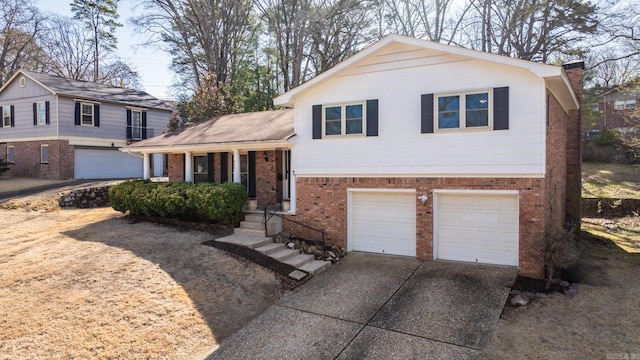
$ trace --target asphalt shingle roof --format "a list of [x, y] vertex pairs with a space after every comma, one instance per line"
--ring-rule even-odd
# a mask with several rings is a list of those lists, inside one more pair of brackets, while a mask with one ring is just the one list
[[59, 95], [104, 101], [128, 104], [134, 106], [165, 109], [170, 110], [172, 108], [163, 101], [158, 99], [143, 91], [109, 86], [103, 84], [85, 81], [70, 79], [46, 74], [27, 71], [23, 71], [23, 73], [37, 81], [55, 93]]
[[292, 109], [225, 115], [164, 134], [127, 146], [132, 150], [144, 148], [163, 147], [169, 148], [182, 146], [223, 144], [245, 142], [258, 142], [286, 140], [294, 135], [294, 113]]

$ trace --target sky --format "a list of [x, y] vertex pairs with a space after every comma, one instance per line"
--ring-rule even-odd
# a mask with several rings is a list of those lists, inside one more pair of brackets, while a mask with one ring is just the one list
[[[160, 99], [171, 99], [170, 91], [169, 87], [172, 81], [172, 73], [169, 69], [170, 62], [170, 55], [164, 51], [140, 46], [145, 40], [141, 36], [137, 35], [133, 26], [129, 23], [129, 19], [134, 15], [133, 5], [131, 0], [120, 0], [118, 7], [118, 12], [120, 16], [119, 21], [124, 25], [116, 30], [116, 34], [118, 41], [118, 55], [131, 67], [140, 75], [141, 82], [146, 92]], [[52, 12], [71, 17], [73, 15], [70, 8], [71, 0], [39, 0], [38, 7], [43, 11]]]

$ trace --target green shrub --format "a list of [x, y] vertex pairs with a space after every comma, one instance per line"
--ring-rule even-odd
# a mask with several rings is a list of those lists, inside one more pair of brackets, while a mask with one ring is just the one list
[[619, 139], [619, 134], [616, 130], [610, 129], [605, 129], [594, 137], [594, 139], [595, 145], [604, 146], [613, 145], [617, 143]]
[[219, 185], [206, 183], [196, 184], [180, 182], [158, 183], [142, 180], [135, 180], [121, 183], [110, 188], [110, 196], [112, 207], [116, 210], [138, 216], [174, 218], [186, 220], [194, 220], [227, 224], [235, 224], [239, 221], [242, 209], [247, 200], [247, 190], [242, 184], [228, 183]]

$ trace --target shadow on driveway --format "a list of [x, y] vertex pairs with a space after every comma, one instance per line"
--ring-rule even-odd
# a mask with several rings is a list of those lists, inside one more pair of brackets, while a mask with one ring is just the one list
[[345, 359], [362, 358], [385, 359], [469, 359], [482, 358], [482, 352], [499, 317], [517, 272], [517, 268], [435, 261], [421, 262], [415, 259], [371, 254], [351, 253], [340, 262], [289, 295], [228, 339], [208, 359]]

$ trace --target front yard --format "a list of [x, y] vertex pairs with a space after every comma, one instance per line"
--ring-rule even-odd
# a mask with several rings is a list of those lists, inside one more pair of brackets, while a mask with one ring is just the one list
[[602, 197], [607, 198], [640, 198], [640, 164], [632, 165], [621, 164], [589, 163], [582, 163], [582, 197], [589, 198], [598, 198]]
[[122, 215], [109, 208], [88, 210], [62, 210], [46, 212], [28, 212], [20, 210], [0, 210], [0, 335], [0, 359], [37, 358], [85, 359], [89, 358], [156, 359], [202, 359], [216, 349], [219, 343], [278, 300], [282, 292], [272, 273], [252, 263], [234, 258], [212, 247], [201, 245], [203, 241], [213, 239], [211, 234], [192, 231], [181, 231], [148, 223], [129, 224]]

